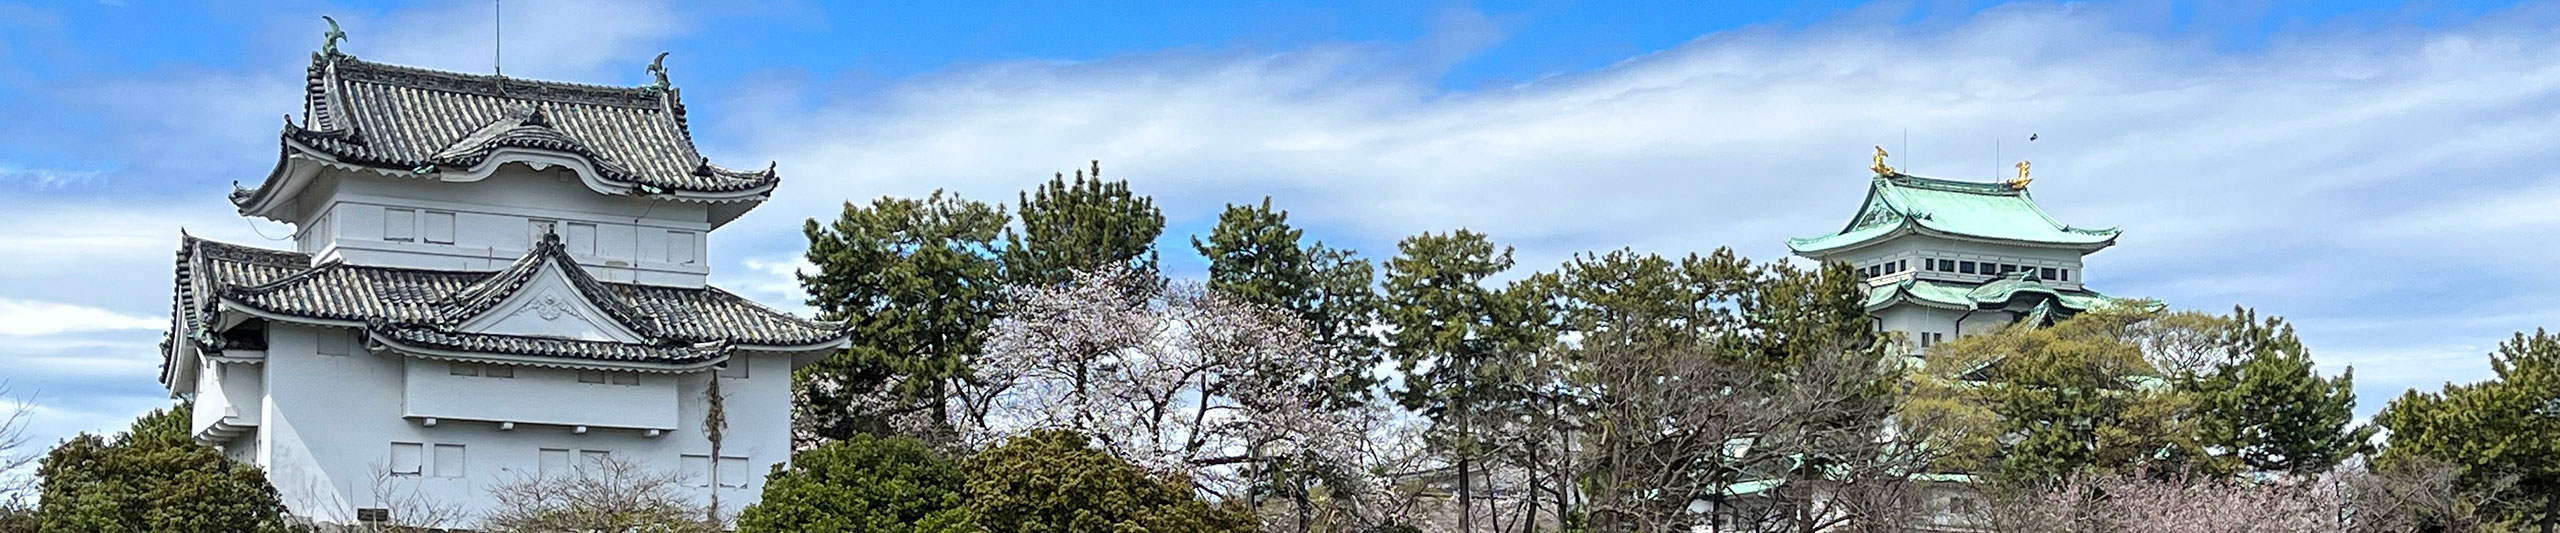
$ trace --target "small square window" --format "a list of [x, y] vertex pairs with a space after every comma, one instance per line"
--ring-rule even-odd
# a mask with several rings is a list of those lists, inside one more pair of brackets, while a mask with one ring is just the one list
[[417, 211], [412, 209], [385, 209], [385, 213], [383, 230], [384, 240], [398, 242], [408, 242], [414, 240], [417, 229]]
[[515, 376], [512, 366], [488, 364], [480, 366], [484, 377], [494, 378], [511, 379]]
[[455, 214], [448, 212], [431, 212], [424, 212], [423, 221], [423, 240], [428, 243], [441, 244], [454, 244], [455, 226]]
[[388, 466], [390, 475], [417, 475], [422, 472], [424, 447], [422, 443], [409, 443], [393, 442], [391, 446], [390, 460]]
[[607, 382], [606, 372], [590, 370], [580, 370], [578, 373], [578, 382], [583, 383], [603, 384]]
[[641, 382], [638, 374], [629, 372], [609, 372], [608, 377], [611, 384], [618, 385], [637, 385]]
[[2017, 269], [2017, 265], [2003, 264], [2000, 267], [2000, 274], [2009, 274], [2014, 273]]
[[1959, 263], [1959, 272], [1966, 274], [1973, 274], [1977, 272], [1977, 263], [1972, 261], [1964, 261]]
[[434, 448], [434, 466], [435, 477], [448, 478], [457, 478], [464, 477], [466, 471], [465, 454], [465, 446], [458, 444], [435, 444]]
[[717, 470], [719, 485], [723, 487], [737, 488], [749, 486], [751, 477], [747, 470], [749, 459], [745, 457], [731, 457], [720, 457], [717, 466]]
[[567, 224], [566, 233], [562, 236], [567, 249], [571, 253], [577, 255], [595, 255], [598, 230], [596, 224], [571, 222]]
[[447, 364], [449, 365], [449, 375], [456, 376], [470, 376], [475, 377], [480, 375], [479, 366], [474, 363], [452, 362]]
[[2049, 267], [2045, 267], [2040, 269], [2039, 275], [2040, 279], [2051, 280], [2058, 280], [2056, 269]]
[[319, 331], [316, 336], [316, 352], [322, 355], [345, 356], [352, 352], [353, 339], [350, 334], [344, 331], [331, 329]]
[[680, 474], [681, 480], [686, 486], [701, 487], [707, 487], [711, 485], [710, 472], [710, 457], [706, 455], [681, 455], [680, 460]]
[[695, 264], [698, 260], [695, 250], [696, 234], [692, 232], [682, 231], [668, 231], [667, 236], [667, 244], [666, 249], [668, 262], [680, 264]]
[[571, 465], [570, 461], [571, 451], [567, 449], [540, 449], [538, 453], [538, 473], [543, 476], [552, 476], [565, 475], [570, 472]]
[[2060, 275], [2059, 280], [2064, 281], [2070, 281], [2071, 273], [2070, 275], [2071, 270], [2066, 268], [2058, 270]]

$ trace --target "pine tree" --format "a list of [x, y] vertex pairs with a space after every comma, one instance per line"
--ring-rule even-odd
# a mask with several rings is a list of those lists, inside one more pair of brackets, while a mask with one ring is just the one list
[[1021, 194], [1018, 210], [1021, 226], [1017, 232], [1008, 232], [1001, 257], [1007, 279], [1017, 284], [1048, 286], [1067, 282], [1077, 274], [1113, 263], [1144, 272], [1155, 272], [1157, 264], [1154, 242], [1164, 230], [1165, 218], [1148, 196], [1133, 194], [1126, 181], [1105, 181], [1096, 161], [1089, 176], [1079, 169], [1072, 182], [1061, 174], [1040, 188]]
[[2463, 489], [2475, 500], [2497, 504], [2487, 511], [2537, 524], [2546, 533], [2560, 530], [2560, 337], [2538, 330], [2530, 336], [2519, 333], [2491, 354], [2494, 379], [2472, 384], [2447, 384], [2439, 393], [2408, 392], [2376, 415], [2375, 422], [2391, 431], [2389, 443], [2377, 459], [2386, 467], [2434, 459], [2458, 465]]
[[2307, 475], [2325, 472], [2350, 456], [2363, 451], [2372, 429], [2351, 427], [2355, 400], [2352, 367], [2334, 378], [2323, 379], [2315, 373], [2313, 360], [2290, 326], [2280, 318], [2259, 319], [2253, 311], [2241, 307], [2228, 317], [2220, 345], [2229, 358], [2205, 377], [2183, 385], [2196, 393], [2200, 401], [2199, 433], [2202, 441], [2226, 451], [2252, 470]]
[[1351, 251], [1328, 248], [1321, 241], [1302, 245], [1303, 231], [1289, 225], [1287, 212], [1273, 209], [1268, 197], [1258, 206], [1228, 205], [1206, 239], [1193, 237], [1193, 247], [1210, 261], [1208, 287], [1218, 293], [1285, 312], [1306, 325], [1317, 342], [1343, 356], [1329, 359], [1353, 363], [1328, 369], [1328, 374], [1313, 377], [1331, 392], [1322, 408], [1339, 409], [1364, 405], [1377, 381], [1369, 372], [1380, 359], [1381, 339], [1366, 330], [1377, 320], [1379, 301], [1372, 264]]
[[880, 198], [867, 207], [847, 203], [840, 218], [826, 225], [812, 218], [803, 225], [810, 245], [805, 257], [816, 269], [797, 276], [823, 319], [845, 321], [853, 331], [854, 347], [803, 371], [804, 412], [821, 438], [840, 439], [855, 433], [888, 431], [884, 413], [848, 413], [855, 397], [874, 392], [880, 384], [894, 382], [912, 408], [939, 409], [951, 381], [968, 376], [968, 359], [979, 352], [983, 328], [993, 319], [1002, 283], [993, 253], [996, 238], [1008, 220], [1001, 208], [937, 192], [925, 199]]
[[2197, 434], [2196, 396], [2171, 386], [2144, 353], [2141, 345], [2128, 339], [2127, 333], [2163, 314], [2147, 305], [2124, 305], [2092, 310], [2043, 329], [2021, 324], [1993, 333], [1966, 336], [1932, 348], [1930, 364], [1933, 368], [1976, 369], [1965, 377], [1986, 378], [1977, 394], [1998, 417], [2004, 445], [1999, 452], [1999, 474], [2011, 482], [2038, 485], [2056, 484], [2095, 474], [2224, 470], [2211, 460]]
[[1395, 397], [1406, 407], [1417, 410], [1434, 423], [1434, 444], [1456, 456], [1461, 528], [1472, 527], [1476, 460], [1484, 452], [1476, 428], [1479, 406], [1494, 394], [1493, 386], [1479, 374], [1497, 352], [1500, 334], [1495, 323], [1504, 295], [1486, 286], [1488, 278], [1506, 272], [1513, 264], [1511, 248], [1499, 249], [1484, 235], [1461, 229], [1448, 234], [1424, 233], [1399, 242], [1400, 255], [1388, 262], [1383, 319], [1392, 327], [1389, 350], [1396, 358], [1404, 380]]

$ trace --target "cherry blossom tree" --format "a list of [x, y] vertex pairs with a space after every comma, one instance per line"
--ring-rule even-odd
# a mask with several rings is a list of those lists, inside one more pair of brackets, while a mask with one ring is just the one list
[[1189, 281], [1166, 281], [1143, 271], [1107, 266], [1077, 275], [1064, 284], [1014, 287], [987, 335], [986, 351], [971, 364], [973, 374], [952, 401], [962, 444], [978, 449], [1039, 430], [1069, 430], [1092, 436], [1100, 448], [1142, 467], [1192, 480], [1196, 489], [1214, 498], [1241, 498], [1250, 485], [1249, 467], [1282, 462], [1321, 481], [1330, 509], [1351, 525], [1394, 522], [1401, 506], [1373, 467], [1399, 452], [1375, 437], [1393, 422], [1375, 407], [1321, 408], [1330, 389], [1321, 377], [1338, 373], [1340, 352], [1313, 342], [1306, 326], [1280, 310], [1241, 302]]

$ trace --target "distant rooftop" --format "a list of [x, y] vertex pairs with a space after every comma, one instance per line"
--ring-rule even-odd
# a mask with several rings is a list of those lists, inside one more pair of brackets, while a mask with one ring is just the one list
[[2112, 245], [2120, 232], [2117, 228], [2081, 228], [2061, 223], [2039, 207], [2023, 185], [1945, 180], [1893, 173], [1876, 175], [1862, 208], [1849, 225], [1835, 234], [1788, 240], [1789, 248], [1799, 255], [1816, 255], [1863, 246], [1908, 232], [2032, 246], [2066, 248], [2094, 251]]
[[[300, 152], [340, 163], [391, 172], [420, 174], [477, 167], [499, 151], [512, 148], [571, 154], [585, 159], [604, 183], [643, 194], [670, 194], [721, 199], [748, 199], [768, 192], [779, 181], [773, 170], [737, 171], [714, 165], [695, 148], [678, 91], [664, 83], [638, 87], [612, 87], [450, 72], [369, 62], [335, 52], [316, 53], [308, 70], [303, 124], [286, 123], [281, 136], [288, 154]], [[235, 191], [232, 199], [245, 209], [279, 192], [280, 180], [271, 178], [254, 189]]]

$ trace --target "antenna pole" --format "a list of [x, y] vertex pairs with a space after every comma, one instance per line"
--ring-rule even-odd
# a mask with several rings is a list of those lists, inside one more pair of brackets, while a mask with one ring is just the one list
[[503, 77], [503, 0], [493, 0], [493, 23], [494, 41], [493, 52], [493, 71], [498, 77]]

